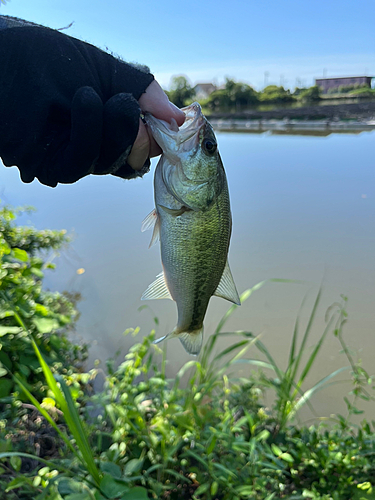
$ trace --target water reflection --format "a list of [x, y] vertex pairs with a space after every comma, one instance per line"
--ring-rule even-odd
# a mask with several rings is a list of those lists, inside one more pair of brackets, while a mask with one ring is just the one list
[[[300, 314], [302, 324], [307, 321], [317, 288], [323, 280], [324, 292], [311, 343], [318, 338], [324, 327], [324, 312], [343, 293], [349, 296], [349, 321], [346, 332], [349, 344], [360, 350], [365, 366], [371, 371], [375, 350], [374, 332], [375, 316], [375, 174], [373, 148], [375, 134], [366, 132], [359, 135], [332, 135], [325, 137], [255, 134], [218, 133], [218, 140], [230, 187], [234, 225], [230, 253], [231, 267], [239, 292], [266, 278], [302, 279], [306, 284], [269, 284], [252, 296], [231, 318], [228, 328], [249, 330], [256, 334], [262, 334], [262, 340], [281, 363], [286, 361], [294, 325], [303, 297], [307, 294], [307, 300]], [[124, 352], [135, 339], [121, 335], [124, 329], [140, 325], [144, 334], [154, 327], [153, 316], [159, 316], [158, 336], [174, 329], [177, 309], [172, 301], [149, 301], [150, 308], [138, 312], [141, 294], [161, 269], [158, 246], [148, 249], [149, 234], [140, 232], [141, 221], [153, 207], [152, 174], [141, 180], [125, 181], [107, 176], [86, 178], [71, 186], [58, 186], [55, 190], [35, 183], [28, 185], [20, 183], [17, 169], [1, 167], [0, 199], [14, 205], [34, 205], [39, 212], [24, 217], [24, 222], [30, 221], [39, 228], [65, 228], [75, 236], [71, 247], [56, 258], [57, 270], [48, 274], [47, 285], [51, 288], [82, 293], [81, 316], [78, 326], [78, 336], [92, 341], [91, 359], [105, 359], [119, 349]], [[330, 336], [308, 384], [312, 383], [341, 366], [345, 362], [336, 339]], [[339, 390], [321, 392], [313, 401], [319, 414], [344, 411]], [[206, 336], [211, 332], [230, 304], [220, 298], [212, 298], [205, 323]], [[177, 340], [167, 343], [170, 375], [189, 358]]]

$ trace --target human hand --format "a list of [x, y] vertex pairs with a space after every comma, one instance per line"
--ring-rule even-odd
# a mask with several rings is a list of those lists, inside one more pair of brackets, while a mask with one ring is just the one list
[[[141, 96], [138, 101], [141, 108], [142, 112], [148, 112], [152, 114], [157, 118], [169, 123], [173, 117], [180, 127], [184, 122], [185, 116], [183, 112], [168, 100], [168, 98], [158, 83], [155, 79], [147, 88], [145, 92]], [[135, 170], [140, 170], [148, 158], [154, 157], [159, 155], [163, 152], [157, 144], [147, 126], [139, 119], [139, 127], [138, 134], [132, 148], [130, 155], [128, 156], [127, 163]]]

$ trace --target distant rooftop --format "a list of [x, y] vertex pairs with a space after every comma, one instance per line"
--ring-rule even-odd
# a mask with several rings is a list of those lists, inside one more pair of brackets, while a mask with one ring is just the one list
[[356, 78], [354, 79], [361, 78], [375, 78], [374, 76], [370, 76], [366, 75], [367, 76], [355, 76], [337, 77], [331, 77], [317, 78], [314, 80], [319, 81], [332, 80], [349, 79]]
[[351, 86], [355, 85], [366, 86], [371, 87], [373, 76], [350, 76], [348, 77], [341, 77], [319, 78], [315, 78], [315, 84], [320, 87], [323, 94], [327, 93], [332, 92], [332, 89], [336, 89], [342, 86]]

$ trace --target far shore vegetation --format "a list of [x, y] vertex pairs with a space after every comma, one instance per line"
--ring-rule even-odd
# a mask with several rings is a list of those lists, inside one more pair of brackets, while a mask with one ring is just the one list
[[203, 98], [196, 95], [196, 91], [185, 76], [177, 76], [172, 79], [171, 89], [166, 92], [170, 100], [180, 108], [195, 100], [199, 102], [206, 113], [215, 112], [235, 112], [267, 106], [274, 107], [282, 105], [309, 105], [326, 101], [332, 103], [332, 101], [342, 102], [343, 99], [374, 99], [375, 91], [366, 85], [344, 85], [330, 89], [328, 93], [323, 95], [319, 86], [314, 86], [306, 88], [296, 88], [292, 91], [281, 86], [273, 85], [268, 85], [262, 91], [257, 91], [248, 84], [240, 82], [227, 78], [225, 84]]

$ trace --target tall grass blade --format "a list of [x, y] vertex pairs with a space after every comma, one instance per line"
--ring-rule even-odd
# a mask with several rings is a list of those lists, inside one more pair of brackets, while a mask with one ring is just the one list
[[[62, 378], [60, 384], [64, 392], [64, 394], [60, 389], [49, 366], [45, 361], [32, 335], [27, 328], [24, 322], [18, 313], [2, 291], [0, 294], [8, 305], [14, 312], [14, 316], [21, 327], [28, 335], [31, 341], [32, 345], [42, 369], [48, 385], [60, 407], [70, 431], [73, 435], [82, 457], [78, 456], [84, 464], [98, 487], [101, 479], [99, 471], [95, 463], [90, 445], [89, 444], [87, 435], [71, 395]], [[33, 404], [38, 402], [32, 397]]]
[[291, 419], [299, 410], [316, 392], [333, 384], [337, 382], [334, 382], [330, 384], [326, 383], [328, 382], [342, 372], [349, 369], [349, 367], [343, 367], [339, 369], [328, 375], [315, 384], [314, 386], [305, 392], [302, 397], [298, 400], [294, 406], [293, 410], [293, 414], [289, 415]]
[[333, 323], [335, 318], [333, 317], [332, 317], [326, 327], [322, 335], [309, 358], [303, 370], [299, 380], [297, 386], [300, 387], [308, 374], [314, 362], [317, 355], [320, 350], [323, 343]]
[[[219, 322], [217, 328], [216, 327], [215, 333], [219, 333], [226, 322], [235, 310], [240, 306], [235, 305], [234, 303], [227, 311]], [[252, 288], [247, 290], [240, 295], [240, 300], [241, 304], [247, 300], [251, 295], [253, 292], [261, 288], [267, 281], [267, 280], [260, 282], [252, 287]]]

